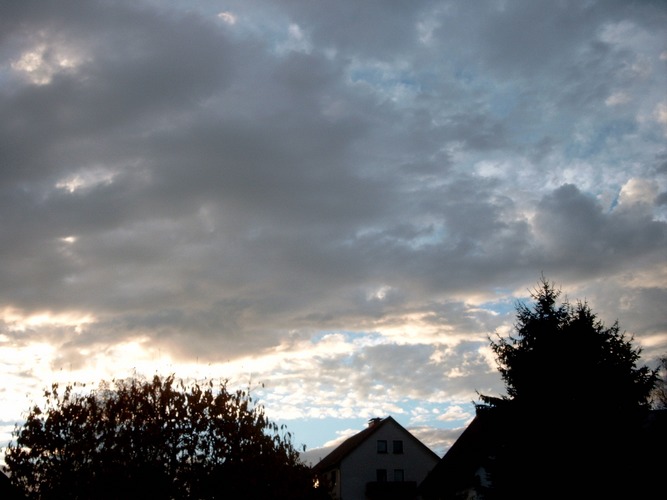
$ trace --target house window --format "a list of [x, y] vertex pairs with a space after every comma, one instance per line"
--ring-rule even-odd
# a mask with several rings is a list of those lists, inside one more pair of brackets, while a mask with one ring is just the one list
[[387, 470], [385, 469], [377, 469], [376, 472], [376, 481], [379, 482], [386, 482], [387, 480]]
[[394, 440], [393, 443], [393, 453], [396, 454], [402, 454], [403, 452], [403, 441], [401, 440]]
[[394, 481], [397, 482], [403, 482], [404, 480], [404, 470], [402, 469], [394, 469]]
[[377, 453], [386, 453], [388, 452], [388, 448], [387, 441], [385, 440], [378, 440], [377, 443]]

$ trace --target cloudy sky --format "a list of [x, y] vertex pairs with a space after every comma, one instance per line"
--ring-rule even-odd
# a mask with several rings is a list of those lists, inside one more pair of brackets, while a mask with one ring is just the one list
[[511, 331], [516, 300], [525, 300], [543, 273], [573, 299], [585, 299], [608, 325], [617, 319], [643, 349], [643, 362], [652, 365], [667, 349], [667, 6], [662, 1], [487, 1], [311, 0], [89, 1], [61, 0], [50, 2], [3, 2], [0, 6], [0, 334], [0, 441], [4, 442], [40, 390], [55, 381], [87, 381], [154, 373], [200, 378], [228, 378], [231, 384], [251, 385], [271, 419], [286, 424], [298, 443], [315, 450], [364, 425], [369, 417], [391, 415], [440, 453], [473, 414], [476, 392], [503, 392], [486, 336]]

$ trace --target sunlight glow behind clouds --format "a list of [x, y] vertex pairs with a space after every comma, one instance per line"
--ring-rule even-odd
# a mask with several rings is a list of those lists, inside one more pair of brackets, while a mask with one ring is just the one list
[[237, 21], [237, 17], [232, 13], [231, 12], [223, 11], [218, 14], [218, 17], [226, 23], [231, 25], [235, 25]]
[[624, 207], [627, 205], [633, 205], [640, 204], [653, 205], [655, 199], [658, 193], [658, 186], [655, 181], [643, 179], [631, 178], [627, 182], [622, 188], [619, 197], [619, 206]]
[[[23, 74], [30, 82], [36, 85], [48, 85], [52, 80], [54, 76], [63, 71], [70, 71], [75, 69], [84, 62], [84, 57], [78, 51], [54, 44], [50, 43], [42, 43], [22, 53], [19, 58], [11, 62], [11, 67], [16, 71]], [[48, 35], [42, 35], [42, 38], [48, 38]]]
[[[44, 326], [49, 327], [68, 327], [73, 328], [75, 332], [79, 333], [84, 326], [95, 321], [94, 317], [88, 313], [81, 313], [69, 312], [55, 313], [47, 311], [26, 314], [10, 307], [0, 312], [0, 320], [9, 331], [23, 332]], [[71, 237], [66, 239], [68, 240], [73, 241]]]
[[73, 194], [75, 191], [89, 189], [98, 185], [112, 184], [114, 177], [118, 174], [103, 167], [98, 169], [86, 169], [56, 183], [56, 188], [63, 189]]

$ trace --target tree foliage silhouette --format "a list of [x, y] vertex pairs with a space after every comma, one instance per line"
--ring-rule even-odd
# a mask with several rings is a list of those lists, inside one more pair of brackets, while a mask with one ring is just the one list
[[652, 406], [657, 409], [667, 410], [667, 355], [663, 355], [660, 359], [658, 369], [657, 367], [658, 378], [652, 393]]
[[101, 383], [96, 390], [88, 391], [82, 384], [67, 385], [63, 390], [56, 384], [44, 392], [45, 404], [30, 409], [25, 423], [14, 430], [15, 441], [7, 447], [6, 462], [11, 481], [26, 493], [29, 498], [49, 499], [88, 498], [112, 499], [121, 498], [225, 498], [290, 499], [313, 498], [315, 492], [310, 471], [300, 460], [289, 432], [267, 419], [262, 406], [255, 404], [248, 391], [228, 391], [226, 383], [186, 384], [173, 376], [161, 377], [156, 375], [152, 380], [127, 379]]
[[[645, 366], [636, 366], [640, 359], [641, 349], [632, 345], [633, 338], [621, 332], [617, 321], [607, 328], [591, 310], [586, 302], [577, 302], [574, 306], [567, 302], [558, 303], [561, 292], [543, 277], [533, 294], [534, 307], [521, 303], [517, 305], [516, 334], [505, 338], [500, 337], [490, 342], [505, 384], [508, 398], [519, 404], [530, 405], [541, 409], [576, 408], [587, 411], [602, 409], [605, 413], [631, 411], [648, 408], [652, 389], [656, 381], [656, 373]], [[499, 398], [482, 396], [483, 402], [499, 404]]]
[[489, 339], [508, 394], [501, 397], [480, 395], [479, 411], [488, 411], [502, 422], [506, 434], [500, 437], [493, 472], [497, 498], [532, 498], [544, 492], [547, 484], [553, 497], [610, 495], [628, 498], [641, 492], [651, 492], [646, 471], [654, 469], [644, 446], [643, 424], [650, 406], [652, 391], [657, 379], [656, 372], [639, 364], [641, 349], [633, 345], [633, 338], [620, 331], [618, 322], [607, 328], [585, 302], [559, 302], [561, 291], [543, 277], [532, 294], [534, 305], [518, 303], [514, 335]]

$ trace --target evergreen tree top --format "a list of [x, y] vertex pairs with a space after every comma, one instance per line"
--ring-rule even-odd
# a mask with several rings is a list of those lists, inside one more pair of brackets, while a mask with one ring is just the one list
[[637, 365], [642, 349], [633, 345], [633, 338], [621, 332], [617, 321], [607, 328], [585, 302], [578, 301], [573, 305], [566, 300], [560, 302], [561, 291], [543, 277], [532, 294], [533, 304], [517, 303], [515, 332], [507, 338], [498, 337], [490, 340], [508, 396], [500, 398], [482, 395], [482, 402], [497, 406], [504, 400], [544, 409], [575, 408], [590, 411], [597, 409], [620, 411], [629, 411], [648, 408], [651, 392], [657, 375], [647, 367]]

